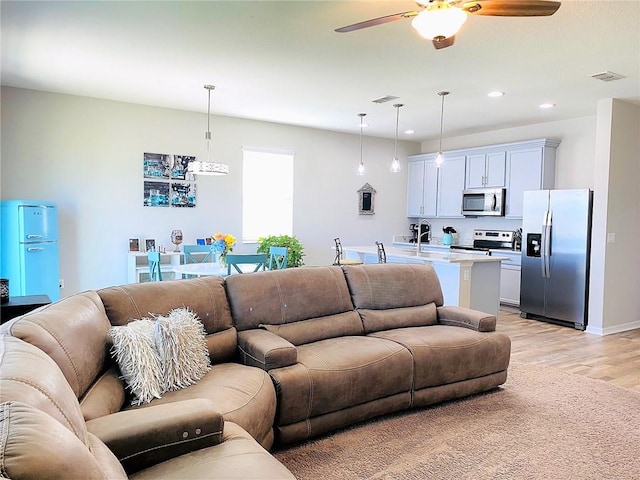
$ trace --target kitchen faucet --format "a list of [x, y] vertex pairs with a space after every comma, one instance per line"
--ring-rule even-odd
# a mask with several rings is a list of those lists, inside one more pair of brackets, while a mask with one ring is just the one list
[[417, 249], [416, 253], [418, 256], [421, 252], [422, 239], [423, 235], [421, 226], [426, 223], [429, 227], [427, 231], [423, 233], [427, 235], [427, 244], [429, 241], [429, 236], [431, 229], [431, 225], [429, 221], [425, 218], [424, 218], [422, 219], [421, 219], [418, 225], [418, 230]]

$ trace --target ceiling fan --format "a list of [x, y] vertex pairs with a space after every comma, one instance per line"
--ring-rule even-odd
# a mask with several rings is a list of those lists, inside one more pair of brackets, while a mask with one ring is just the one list
[[416, 4], [423, 9], [419, 11], [408, 11], [372, 19], [336, 29], [337, 33], [345, 33], [402, 19], [414, 17], [412, 21], [412, 25], [420, 35], [432, 41], [435, 48], [440, 49], [453, 45], [456, 33], [466, 20], [468, 14], [491, 16], [511, 16], [516, 17], [553, 15], [560, 6], [560, 2], [544, 0], [417, 0]]

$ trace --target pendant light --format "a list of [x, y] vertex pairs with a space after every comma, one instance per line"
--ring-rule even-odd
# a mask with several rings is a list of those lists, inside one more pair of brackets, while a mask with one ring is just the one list
[[436, 157], [435, 163], [437, 167], [440, 167], [443, 163], [444, 160], [442, 152], [442, 147], [443, 125], [444, 103], [445, 96], [451, 92], [446, 91], [442, 91], [437, 94], [441, 96], [441, 106], [440, 129], [440, 133], [439, 148], [438, 153]]
[[204, 87], [208, 92], [207, 128], [205, 135], [205, 143], [199, 155], [195, 161], [189, 162], [188, 167], [188, 172], [198, 175], [227, 175], [229, 172], [229, 167], [227, 164], [216, 162], [213, 156], [213, 147], [211, 139], [210, 122], [210, 107], [211, 91], [215, 89], [215, 86], [211, 85], [204, 85]]
[[400, 172], [401, 168], [399, 160], [397, 154], [398, 134], [399, 120], [399, 110], [404, 104], [393, 104], [394, 108], [396, 108], [396, 123], [395, 136], [394, 153], [394, 157], [391, 164], [390, 170], [392, 173], [396, 173]]
[[364, 117], [368, 114], [364, 113], [359, 113], [358, 116], [360, 119], [359, 128], [360, 126], [360, 161], [357, 168], [356, 174], [361, 176], [365, 174], [365, 167], [363, 161], [363, 129], [365, 125], [364, 122]]

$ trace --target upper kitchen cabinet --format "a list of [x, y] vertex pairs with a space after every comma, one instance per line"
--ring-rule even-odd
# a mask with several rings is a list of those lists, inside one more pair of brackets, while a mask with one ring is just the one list
[[466, 156], [466, 181], [465, 186], [467, 189], [480, 188], [496, 188], [505, 186], [506, 160], [506, 152], [503, 148], [498, 150], [500, 151], [483, 153], [471, 153]]
[[411, 218], [422, 217], [461, 217], [462, 192], [464, 188], [465, 168], [465, 157], [449, 155], [445, 153], [443, 165], [439, 168], [435, 164], [435, 154], [423, 154], [410, 157], [408, 163], [407, 216]]
[[523, 193], [528, 190], [552, 189], [555, 185], [555, 170], [556, 150], [561, 142], [548, 139], [541, 139], [507, 145], [506, 168], [507, 181], [506, 186], [506, 203], [505, 216], [509, 218], [522, 218], [523, 212]]
[[417, 155], [409, 158], [408, 167], [407, 211], [407, 217], [434, 217], [436, 213], [437, 184], [438, 186], [437, 168], [435, 165], [435, 156], [431, 155]]
[[449, 156], [445, 154], [443, 163], [439, 169], [438, 187], [436, 216], [441, 217], [462, 217], [462, 194], [465, 184], [465, 156]]

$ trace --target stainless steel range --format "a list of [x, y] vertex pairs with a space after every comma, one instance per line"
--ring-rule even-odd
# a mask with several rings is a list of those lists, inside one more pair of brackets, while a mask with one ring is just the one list
[[453, 245], [449, 248], [453, 249], [467, 251], [471, 253], [491, 255], [490, 249], [513, 250], [514, 248], [514, 231], [475, 229], [473, 235], [473, 245]]

